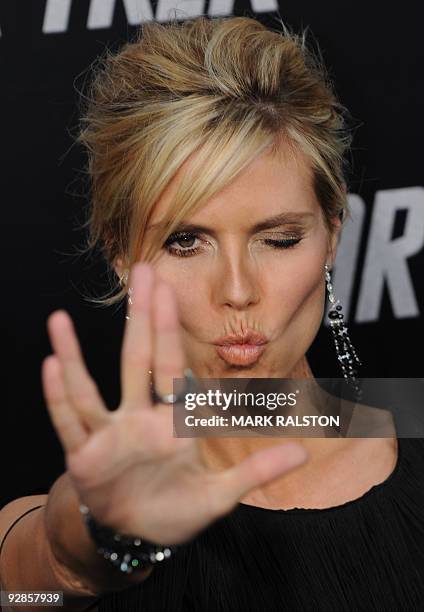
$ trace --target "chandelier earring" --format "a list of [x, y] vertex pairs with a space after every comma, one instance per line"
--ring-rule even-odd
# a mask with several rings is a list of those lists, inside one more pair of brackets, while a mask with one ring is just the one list
[[342, 306], [339, 300], [335, 298], [329, 266], [326, 262], [325, 267], [325, 276], [326, 286], [330, 307], [328, 311], [328, 316], [338, 360], [344, 377], [353, 387], [358, 398], [361, 394], [361, 389], [356, 377], [358, 367], [362, 364], [356, 351], [351, 342], [346, 324], [344, 320], [344, 315], [342, 311]]

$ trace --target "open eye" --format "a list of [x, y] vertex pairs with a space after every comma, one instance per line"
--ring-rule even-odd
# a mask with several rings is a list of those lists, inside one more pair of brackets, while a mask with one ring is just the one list
[[[199, 248], [193, 246], [198, 239], [197, 235], [191, 232], [175, 232], [169, 236], [164, 245], [165, 249], [172, 254], [179, 256], [185, 256], [192, 255], [198, 252]], [[180, 248], [175, 248], [175, 244], [179, 245]]]

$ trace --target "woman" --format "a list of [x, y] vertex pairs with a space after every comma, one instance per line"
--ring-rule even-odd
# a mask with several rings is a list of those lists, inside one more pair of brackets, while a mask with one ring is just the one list
[[[320, 326], [339, 235], [347, 208], [342, 157], [349, 143], [341, 109], [321, 68], [296, 36], [272, 32], [250, 18], [200, 19], [178, 24], [144, 26], [142, 37], [108, 58], [96, 74], [80, 137], [89, 152], [89, 170], [92, 181], [91, 245], [101, 243], [106, 259], [121, 281], [118, 293], [102, 302], [109, 305], [131, 294], [122, 351], [122, 401], [117, 411], [108, 411], [85, 367], [69, 315], [61, 310], [49, 316], [48, 326], [54, 353], [43, 362], [42, 377], [49, 413], [64, 448], [67, 470], [53, 485], [48, 495], [24, 497], [7, 505], [1, 512], [1, 578], [3, 590], [63, 590], [66, 610], [287, 610], [417, 610], [423, 599], [424, 538], [423, 441], [397, 439], [395, 434], [381, 438], [309, 437], [173, 437], [172, 404], [173, 378], [201, 378], [272, 378], [315, 379], [305, 356]], [[355, 349], [351, 353], [342, 372], [355, 381]], [[137, 556], [137, 547], [153, 557]]]

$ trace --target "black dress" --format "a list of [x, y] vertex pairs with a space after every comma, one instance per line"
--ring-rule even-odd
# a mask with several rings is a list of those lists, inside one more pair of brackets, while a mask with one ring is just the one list
[[424, 611], [424, 439], [399, 439], [397, 463], [393, 472], [383, 483], [374, 486], [358, 499], [326, 509], [309, 509], [273, 510], [240, 504], [229, 514], [218, 520], [164, 563], [156, 566], [150, 576], [142, 583], [122, 591], [105, 595], [99, 603], [99, 612], [177, 612], [316, 611]]

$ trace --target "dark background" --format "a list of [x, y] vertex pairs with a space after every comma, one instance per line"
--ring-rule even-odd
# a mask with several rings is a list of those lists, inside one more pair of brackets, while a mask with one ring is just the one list
[[[89, 0], [70, 0], [71, 10], [65, 32], [42, 32], [47, 0], [3, 1], [0, 6], [0, 52], [2, 124], [1, 174], [2, 184], [2, 270], [1, 331], [5, 391], [2, 409], [2, 474], [12, 476], [2, 489], [2, 504], [18, 496], [46, 492], [64, 467], [61, 448], [48, 417], [42, 393], [40, 370], [43, 358], [51, 352], [46, 331], [46, 319], [53, 310], [64, 307], [74, 319], [88, 367], [111, 408], [119, 403], [119, 355], [124, 319], [123, 308], [101, 309], [90, 304], [83, 296], [100, 294], [108, 289], [106, 269], [100, 258], [79, 257], [75, 248], [83, 246], [84, 234], [81, 227], [87, 204], [83, 153], [73, 142], [78, 119], [78, 99], [88, 66], [107, 46], [114, 50], [136, 31], [128, 23], [123, 1], [116, 0], [112, 27], [87, 29]], [[424, 55], [418, 3], [404, 2], [396, 9], [383, 2], [315, 2], [303, 0], [281, 2], [279, 12], [263, 13], [261, 0], [257, 0], [255, 13], [250, 4], [236, 1], [231, 14], [255, 16], [271, 27], [280, 18], [297, 30], [308, 25], [311, 31], [310, 41], [318, 40], [340, 99], [350, 110], [356, 123], [349, 193], [358, 194], [364, 203], [364, 224], [361, 229], [360, 248], [354, 270], [348, 323], [352, 340], [364, 363], [361, 377], [423, 377], [422, 336], [424, 233], [418, 222], [416, 229], [421, 246], [406, 260], [417, 308], [412, 314], [399, 313], [393, 307], [390, 290], [385, 285], [377, 317], [360, 321], [355, 313], [361, 282], [361, 273], [369, 246], [368, 238], [376, 192], [422, 186], [422, 101], [424, 94], [422, 74]], [[340, 376], [329, 330], [323, 326], [308, 354], [315, 376]], [[392, 239], [402, 236], [409, 210], [400, 201]], [[421, 212], [424, 216], [424, 197], [421, 201]]]

